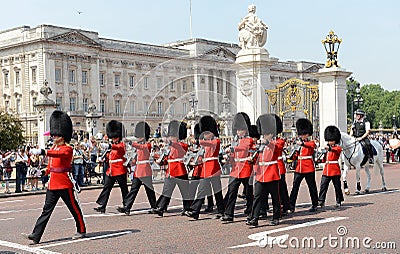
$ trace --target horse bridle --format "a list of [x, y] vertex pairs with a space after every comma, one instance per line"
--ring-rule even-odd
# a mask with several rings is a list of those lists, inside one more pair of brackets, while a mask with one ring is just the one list
[[[350, 156], [348, 158], [345, 153], [343, 153], [344, 157], [348, 160], [349, 164], [355, 168], [355, 165], [352, 164], [351, 161], [350, 161], [354, 154], [356, 149], [356, 146], [357, 142], [360, 142], [356, 140], [354, 143], [352, 143], [349, 145], [345, 147], [342, 147], [342, 150], [347, 150], [347, 149], [352, 147], [353, 145], [353, 150]], [[343, 141], [341, 138], [341, 142], [343, 143]]]

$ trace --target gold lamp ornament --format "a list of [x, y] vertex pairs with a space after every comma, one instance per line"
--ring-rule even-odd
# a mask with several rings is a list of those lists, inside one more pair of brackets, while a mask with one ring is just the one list
[[327, 59], [328, 59], [325, 66], [327, 68], [333, 67], [334, 66], [339, 67], [337, 59], [339, 47], [342, 41], [342, 39], [338, 38], [338, 36], [331, 30], [324, 40], [322, 40], [322, 44], [324, 45], [327, 55]]

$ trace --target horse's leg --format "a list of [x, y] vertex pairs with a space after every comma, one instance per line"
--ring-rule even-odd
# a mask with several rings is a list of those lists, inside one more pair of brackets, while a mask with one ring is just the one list
[[345, 194], [345, 195], [349, 195], [350, 193], [347, 182], [347, 175], [349, 168], [345, 163], [343, 166], [343, 171], [342, 176], [343, 186]]
[[387, 191], [386, 184], [384, 178], [383, 160], [383, 157], [382, 159], [378, 159], [378, 161], [376, 161], [377, 165], [379, 168], [382, 181], [382, 191]]
[[356, 177], [357, 187], [356, 194], [361, 194], [361, 190], [360, 175], [360, 169], [361, 169], [359, 165], [357, 165], [356, 168]]
[[367, 184], [365, 189], [365, 193], [369, 193], [370, 189], [371, 178], [371, 174], [369, 169], [369, 165], [367, 163], [365, 166], [365, 170], [367, 177]]

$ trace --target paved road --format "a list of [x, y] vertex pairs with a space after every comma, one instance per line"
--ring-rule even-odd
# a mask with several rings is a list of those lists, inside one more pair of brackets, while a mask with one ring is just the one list
[[[258, 228], [250, 228], [245, 225], [245, 217], [243, 213], [243, 201], [239, 200], [234, 223], [224, 223], [214, 219], [212, 214], [201, 214], [200, 219], [196, 221], [179, 215], [182, 203], [178, 200], [172, 200], [168, 213], [162, 218], [147, 213], [148, 204], [145, 193], [142, 189], [134, 206], [131, 216], [119, 215], [115, 208], [121, 204], [120, 192], [117, 188], [112, 191], [106, 214], [96, 214], [93, 209], [99, 189], [86, 189], [79, 195], [88, 229], [87, 239], [72, 241], [70, 237], [75, 233], [75, 226], [70, 214], [61, 201], [54, 212], [39, 245], [29, 245], [29, 241], [21, 237], [21, 232], [30, 233], [41, 211], [45, 195], [11, 196], [0, 200], [0, 251], [23, 253], [126, 253], [130, 252], [141, 253], [298, 253], [341, 253], [345, 252], [382, 253], [399, 253], [400, 245], [399, 237], [400, 233], [399, 209], [400, 193], [400, 164], [388, 164], [384, 166], [388, 192], [381, 192], [380, 175], [372, 174], [372, 194], [346, 196], [343, 206], [339, 209], [333, 209], [334, 199], [333, 185], [328, 192], [327, 207], [314, 214], [306, 212], [310, 205], [310, 200], [305, 182], [301, 185], [298, 201], [298, 206], [295, 214], [282, 220], [280, 225], [275, 227], [267, 226], [268, 222], [261, 220]], [[351, 170], [348, 177], [351, 191], [355, 190], [355, 171]], [[290, 192], [293, 174], [288, 174], [287, 178]], [[160, 191], [163, 184], [156, 184], [156, 191]], [[321, 176], [321, 170], [317, 174], [318, 186]], [[364, 186], [365, 186], [365, 172], [361, 173]], [[265, 243], [275, 239], [272, 246]], [[277, 239], [283, 239], [278, 247]], [[175, 197], [180, 196], [175, 192]], [[225, 185], [228, 179], [224, 179]]]

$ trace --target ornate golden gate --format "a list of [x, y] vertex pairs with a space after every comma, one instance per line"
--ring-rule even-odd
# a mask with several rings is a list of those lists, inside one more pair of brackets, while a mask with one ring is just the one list
[[271, 106], [270, 111], [279, 115], [283, 119], [285, 132], [289, 129], [285, 127], [291, 118], [292, 121], [292, 129], [294, 124], [295, 118], [307, 117], [314, 125], [314, 130], [318, 132], [318, 85], [310, 85], [310, 83], [296, 78], [292, 78], [280, 84], [274, 89], [265, 91], [268, 96], [268, 99]]

